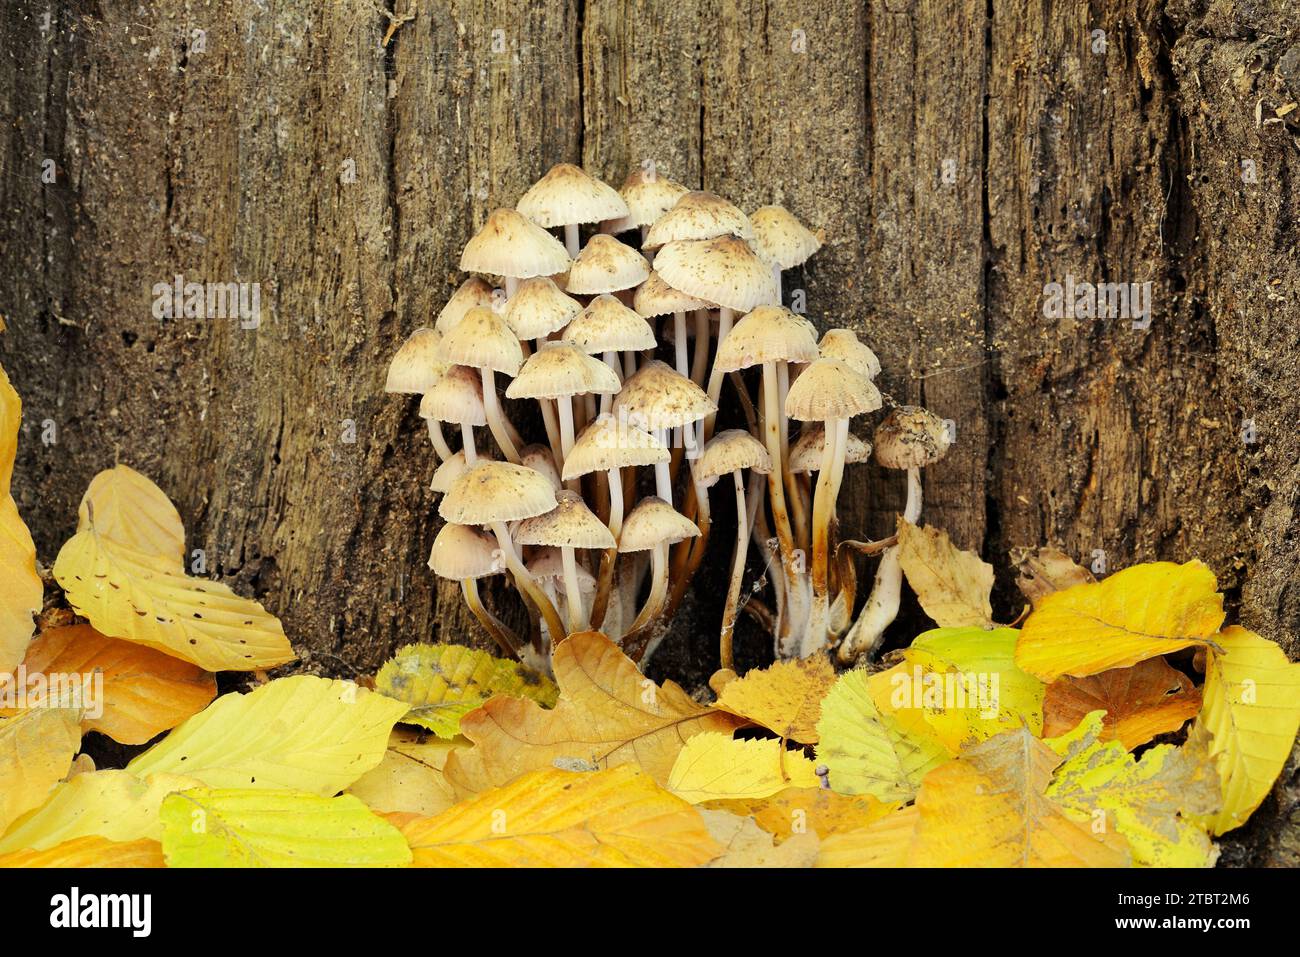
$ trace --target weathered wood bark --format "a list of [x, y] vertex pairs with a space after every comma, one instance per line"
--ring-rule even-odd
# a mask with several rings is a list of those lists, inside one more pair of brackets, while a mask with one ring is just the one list
[[[959, 444], [926, 478], [926, 517], [1005, 570], [1011, 548], [1056, 542], [1083, 560], [1101, 550], [1110, 569], [1143, 559], [1203, 557], [1220, 575], [1236, 617], [1300, 655], [1296, 500], [1300, 497], [1298, 366], [1300, 115], [1300, 44], [1284, 0], [1093, 0], [1088, 4], [1010, 0], [670, 0], [396, 1], [395, 13], [368, 1], [154, 3], [148, 13], [89, 1], [61, 9], [12, 0], [0, 25], [1, 164], [0, 358], [26, 402], [15, 492], [47, 562], [73, 527], [76, 503], [91, 475], [119, 458], [153, 476], [176, 501], [212, 573], [280, 614], [307, 667], [345, 675], [374, 668], [395, 645], [432, 636], [481, 641], [454, 588], [436, 586], [423, 564], [436, 529], [428, 444], [413, 401], [381, 394], [386, 363], [400, 340], [431, 318], [455, 284], [459, 247], [478, 224], [556, 161], [581, 162], [613, 182], [647, 159], [672, 178], [725, 193], [746, 208], [778, 201], [827, 233], [827, 247], [787, 285], [803, 291], [817, 323], [855, 325], [882, 357], [884, 387], [896, 400], [922, 402], [954, 421]], [[153, 318], [151, 286], [180, 274], [191, 280], [259, 282], [263, 323]], [[1152, 282], [1153, 322], [1045, 318], [1044, 284], [1077, 281]], [[1300, 863], [1295, 768], [1228, 856], [1235, 861]], [[850, 535], [885, 535], [903, 496], [897, 475], [851, 470], [841, 516]], [[665, 655], [688, 681], [709, 673], [714, 649], [696, 639], [718, 615], [700, 588]], [[1013, 614], [1016, 599], [1004, 577], [999, 610]]]

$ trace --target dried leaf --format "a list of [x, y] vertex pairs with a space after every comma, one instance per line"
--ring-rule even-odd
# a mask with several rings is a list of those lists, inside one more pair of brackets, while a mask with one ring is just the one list
[[173, 571], [182, 572], [185, 552], [185, 536], [181, 518], [174, 505], [163, 491], [147, 477], [125, 465], [117, 465], [97, 474], [90, 483], [78, 509], [78, 533], [93, 528], [102, 538], [133, 550], [168, 560]]
[[1096, 579], [1089, 570], [1078, 565], [1066, 554], [1056, 547], [1048, 546], [1022, 555], [1015, 560], [1019, 571], [1017, 586], [1036, 609], [1044, 598], [1053, 593], [1081, 584], [1095, 583]]
[[818, 655], [809, 658], [778, 662], [766, 669], [749, 671], [743, 678], [727, 682], [720, 691], [717, 707], [767, 728], [776, 734], [803, 743], [813, 744], [818, 741], [816, 726], [821, 714], [821, 702], [837, 678], [828, 656]]
[[868, 795], [842, 795], [823, 787], [813, 788], [789, 788], [767, 798], [751, 798], [708, 801], [703, 807], [751, 817], [759, 827], [773, 835], [777, 844], [794, 835], [811, 832], [824, 839], [833, 835], [860, 830], [898, 809], [899, 804], [881, 802]]
[[709, 863], [710, 868], [799, 868], [812, 867], [818, 858], [819, 842], [817, 834], [807, 832], [798, 834], [781, 844], [776, 844], [772, 834], [760, 828], [752, 819], [721, 810], [705, 810], [700, 812], [713, 838], [726, 849], [722, 855]]
[[464, 738], [423, 740], [427, 735], [409, 729], [397, 728], [392, 732], [386, 752], [379, 765], [364, 774], [347, 790], [375, 811], [390, 813], [410, 813], [419, 816], [431, 816], [449, 808], [455, 803], [455, 796], [442, 771], [451, 751], [470, 744]]
[[780, 739], [734, 740], [730, 734], [709, 732], [694, 736], [680, 751], [669, 776], [667, 786], [674, 794], [693, 804], [730, 798], [761, 798], [776, 794], [786, 788], [817, 788], [820, 783], [813, 763], [800, 752], [787, 750]]
[[34, 543], [11, 495], [10, 489], [21, 419], [21, 400], [0, 366], [0, 674], [13, 672], [22, 660], [35, 628], [33, 615], [40, 611], [43, 601], [43, 585], [35, 565], [36, 553]]
[[158, 841], [145, 839], [125, 842], [112, 841], [95, 835], [91, 835], [67, 841], [45, 850], [21, 850], [0, 856], [0, 868], [160, 868], [165, 866], [161, 845]]
[[956, 548], [945, 531], [932, 527], [917, 527], [900, 518], [898, 522], [898, 554], [901, 567], [923, 610], [941, 627], [993, 626], [990, 596], [994, 579], [993, 567], [973, 553]]
[[1201, 693], [1187, 677], [1170, 666], [1164, 658], [1151, 658], [1129, 668], [1114, 669], [1084, 678], [1067, 676], [1054, 681], [1047, 689], [1044, 704], [1043, 737], [1055, 737], [1077, 726], [1089, 712], [1100, 710], [1106, 712], [1101, 741], [1117, 740], [1130, 751], [1163, 733], [1177, 730], [1201, 709]]
[[820, 868], [872, 867], [879, 868], [894, 868], [907, 866], [910, 860], [920, 818], [917, 805], [909, 805], [886, 816], [861, 829], [833, 835], [823, 840], [816, 866]]
[[59, 708], [40, 708], [24, 712], [15, 717], [0, 721], [0, 835], [22, 815], [41, 805], [69, 771], [81, 741], [79, 712], [73, 709]]

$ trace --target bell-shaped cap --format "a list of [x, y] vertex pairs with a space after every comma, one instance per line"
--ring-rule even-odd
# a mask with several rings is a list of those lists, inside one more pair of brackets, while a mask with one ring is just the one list
[[[822, 423], [810, 423], [804, 426], [797, 440], [790, 450], [789, 459], [790, 471], [796, 474], [821, 471], [824, 458], [824, 449], [825, 431]], [[867, 461], [871, 452], [871, 445], [850, 432], [847, 437], [845, 459], [846, 464], [854, 464]]]
[[547, 478], [554, 490], [558, 492], [562, 486], [554, 457], [550, 449], [546, 446], [538, 444], [530, 444], [520, 450], [520, 464], [533, 469]]
[[746, 430], [732, 429], [718, 433], [708, 442], [695, 466], [696, 474], [707, 487], [713, 484], [721, 476], [740, 470], [749, 469], [760, 474], [769, 474], [772, 466], [770, 455], [762, 443]]
[[421, 328], [415, 330], [399, 348], [390, 363], [384, 391], [390, 393], [421, 394], [428, 391], [446, 371], [448, 365], [440, 358], [439, 351], [441, 336], [435, 329]]
[[468, 279], [458, 287], [439, 313], [435, 322], [435, 328], [444, 335], [456, 326], [470, 309], [481, 306], [491, 308], [493, 304], [493, 291], [491, 286], [480, 277], [475, 276]]
[[688, 538], [697, 537], [700, 533], [696, 525], [678, 512], [670, 504], [657, 497], [651, 496], [642, 499], [627, 517], [622, 527], [618, 547], [619, 553], [627, 553], [650, 550], [662, 545], [671, 545]]
[[917, 406], [900, 406], [891, 411], [880, 424], [875, 431], [875, 455], [878, 462], [885, 467], [899, 469], [924, 468], [942, 459], [951, 445], [951, 438], [943, 420], [927, 409]]
[[505, 566], [499, 554], [499, 545], [494, 536], [485, 533], [473, 527], [448, 523], [442, 528], [436, 537], [431, 550], [428, 565], [439, 577], [457, 580], [476, 579], [503, 573]]
[[483, 401], [481, 377], [476, 371], [463, 366], [451, 366], [448, 371], [424, 396], [420, 405], [419, 414], [426, 419], [480, 427], [486, 425], [486, 414]]
[[516, 205], [517, 211], [540, 226], [550, 228], [574, 224], [590, 223], [626, 216], [630, 210], [617, 191], [580, 168], [569, 163], [561, 163], [553, 167], [527, 190]]
[[644, 365], [623, 383], [623, 387], [614, 400], [612, 410], [616, 416], [624, 416], [630, 424], [651, 431], [657, 431], [680, 427], [697, 421], [717, 411], [717, 404], [691, 379], [681, 375], [660, 360], [652, 360]]
[[633, 301], [634, 308], [642, 316], [647, 318], [700, 309], [714, 309], [716, 305], [689, 295], [672, 287], [656, 272], [652, 271], [646, 281], [636, 288]]
[[[565, 574], [562, 551], [555, 547], [539, 547], [534, 555], [527, 563], [527, 568], [534, 579], [540, 582], [548, 582], [558, 583], [563, 581]], [[594, 575], [579, 563], [576, 568], [579, 590], [581, 594], [590, 595], [596, 591], [598, 583]]]
[[787, 362], [808, 363], [819, 357], [815, 329], [809, 321], [780, 306], [766, 305], [757, 307], [739, 320], [719, 346], [714, 365], [719, 371], [732, 372], [769, 362]]
[[790, 269], [802, 264], [821, 248], [822, 243], [819, 237], [805, 227], [784, 207], [774, 205], [762, 207], [749, 216], [754, 232], [753, 246], [757, 254], [767, 263], [777, 265], [781, 270]]
[[466, 245], [460, 261], [460, 270], [490, 275], [524, 279], [539, 276], [551, 276], [568, 272], [571, 261], [564, 245], [538, 225], [514, 210], [498, 209], [491, 214], [485, 224]]
[[859, 341], [855, 333], [846, 329], [833, 329], [824, 334], [819, 344], [820, 357], [840, 360], [873, 381], [881, 372], [881, 365], [875, 353], [867, 346]]
[[556, 506], [555, 492], [547, 478], [530, 468], [509, 463], [481, 459], [476, 465], [461, 474], [453, 483], [439, 505], [439, 513], [446, 521], [469, 525], [484, 525], [499, 522], [511, 522], [548, 512]]
[[656, 256], [655, 269], [669, 285], [691, 296], [714, 303], [737, 312], [747, 312], [759, 305], [776, 303], [776, 289], [770, 268], [762, 262], [745, 241], [734, 236], [701, 241], [679, 241], [666, 244]]
[[619, 390], [620, 384], [618, 377], [609, 366], [574, 346], [563, 343], [548, 343], [544, 348], [530, 356], [506, 391], [507, 397], [513, 399], [553, 399], [584, 394], [613, 394]]
[[654, 330], [643, 318], [612, 295], [604, 294], [593, 298], [583, 311], [566, 326], [560, 340], [574, 346], [588, 354], [597, 354], [609, 351], [638, 351], [654, 349], [656, 345]]
[[845, 364], [833, 359], [818, 359], [806, 367], [792, 384], [787, 395], [785, 410], [789, 418], [801, 421], [844, 419], [879, 409], [882, 404], [882, 396], [871, 381]]
[[653, 169], [639, 168], [628, 176], [619, 192], [628, 208], [628, 215], [602, 222], [601, 227], [603, 232], [614, 234], [651, 224], [673, 207], [682, 196], [688, 192], [686, 187], [660, 175]]
[[609, 413], [599, 416], [582, 431], [564, 462], [563, 477], [565, 481], [576, 479], [591, 472], [627, 467], [649, 466], [670, 461], [671, 452], [652, 435]]
[[443, 461], [435, 471], [430, 486], [430, 491], [443, 494], [449, 491], [455, 480], [469, 468], [463, 449], [454, 453], [452, 457]]
[[564, 292], [548, 277], [535, 277], [521, 283], [509, 299], [502, 314], [505, 321], [515, 336], [521, 340], [541, 339], [562, 328], [582, 311], [582, 305]]
[[569, 491], [562, 491], [556, 494], [557, 505], [551, 512], [524, 520], [514, 529], [513, 540], [522, 545], [539, 545], [586, 549], [610, 549], [615, 547], [615, 541], [609, 530], [588, 508], [579, 494]]
[[740, 209], [721, 197], [707, 191], [692, 191], [683, 195], [672, 208], [653, 223], [642, 245], [646, 249], [657, 249], [671, 242], [708, 240], [723, 236], [734, 235], [747, 241], [754, 238], [754, 231], [749, 219]]
[[574, 295], [593, 295], [620, 291], [632, 288], [643, 282], [649, 276], [650, 268], [644, 256], [638, 251], [607, 234], [597, 234], [591, 238], [575, 260], [568, 274], [566, 289]]
[[523, 354], [519, 341], [501, 316], [489, 308], [477, 307], [468, 312], [459, 324], [443, 337], [440, 353], [444, 361], [478, 369], [487, 369], [513, 376], [517, 374], [523, 362]]

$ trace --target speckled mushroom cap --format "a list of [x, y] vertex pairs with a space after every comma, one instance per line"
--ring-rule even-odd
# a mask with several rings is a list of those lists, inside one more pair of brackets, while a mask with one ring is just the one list
[[784, 207], [773, 205], [757, 209], [750, 217], [754, 233], [753, 245], [756, 252], [764, 261], [778, 266], [782, 269], [790, 269], [802, 264], [821, 248], [821, 239], [805, 227]]
[[519, 340], [541, 339], [562, 328], [582, 311], [582, 305], [564, 292], [548, 277], [534, 277], [521, 283], [509, 299], [502, 315], [507, 325]]
[[440, 353], [443, 360], [454, 364], [501, 372], [512, 376], [518, 373], [523, 361], [523, 354], [519, 341], [501, 316], [488, 307], [476, 307], [468, 311], [460, 323], [443, 337]]
[[[526, 564], [531, 575], [539, 581], [552, 581], [557, 582], [563, 580], [565, 574], [562, 553], [558, 547], [540, 547], [535, 555]], [[596, 590], [598, 583], [594, 575], [579, 563], [576, 568], [579, 589], [581, 593], [590, 594]]]
[[820, 357], [835, 359], [845, 363], [873, 381], [880, 373], [881, 367], [879, 360], [871, 349], [859, 341], [855, 333], [846, 329], [832, 329], [824, 334], [819, 344]]
[[556, 492], [563, 488], [553, 454], [548, 447], [538, 444], [529, 444], [519, 451], [522, 465], [533, 469], [546, 477]]
[[[468, 465], [463, 451], [457, 451], [452, 457], [443, 461], [435, 471], [430, 486], [431, 491], [437, 493], [446, 493], [457, 478], [467, 470]], [[485, 458], [480, 454], [479, 459]]]
[[556, 504], [555, 493], [550, 483], [544, 476], [530, 468], [509, 463], [481, 459], [477, 464], [457, 477], [440, 503], [439, 513], [445, 520], [459, 524], [476, 525], [515, 521], [550, 511]]
[[541, 545], [587, 549], [610, 549], [615, 547], [615, 540], [607, 527], [591, 512], [578, 494], [570, 491], [562, 491], [556, 494], [557, 504], [556, 508], [542, 515], [526, 519], [518, 525], [513, 534], [514, 541], [522, 545]]
[[653, 329], [643, 318], [612, 295], [603, 294], [591, 300], [583, 311], [567, 325], [560, 340], [574, 346], [588, 354], [596, 354], [608, 351], [640, 351], [656, 348], [656, 341]]
[[613, 188], [572, 164], [563, 163], [554, 166], [525, 192], [516, 206], [517, 211], [541, 227], [549, 228], [574, 224], [592, 223], [629, 215], [629, 209], [621, 196]]
[[657, 249], [671, 242], [706, 240], [733, 234], [747, 241], [754, 239], [754, 231], [749, 219], [740, 209], [721, 197], [707, 191], [692, 191], [681, 196], [673, 207], [653, 223], [642, 245], [644, 249]]
[[900, 406], [891, 411], [875, 430], [875, 455], [878, 462], [885, 467], [899, 469], [924, 468], [942, 459], [950, 447], [951, 441], [943, 420], [932, 412], [919, 406]]
[[475, 276], [468, 279], [457, 288], [439, 313], [435, 321], [435, 328], [444, 335], [457, 325], [470, 309], [480, 306], [490, 308], [493, 304], [493, 291], [491, 286], [480, 277]]
[[650, 550], [660, 545], [670, 545], [688, 538], [697, 537], [700, 533], [696, 525], [659, 497], [650, 496], [642, 499], [627, 517], [621, 530], [618, 546], [619, 553], [627, 553]]
[[646, 281], [636, 288], [633, 303], [635, 310], [642, 316], [648, 318], [680, 312], [717, 308], [714, 304], [689, 295], [670, 286], [656, 271], [652, 271]]
[[448, 365], [439, 358], [440, 335], [435, 329], [419, 328], [414, 331], [399, 348], [390, 363], [384, 392], [414, 394], [427, 392], [446, 371]]
[[544, 348], [530, 356], [505, 392], [510, 399], [551, 399], [591, 393], [598, 394], [613, 394], [619, 390], [620, 384], [618, 377], [609, 366], [574, 346], [562, 343], [548, 343]]
[[473, 527], [448, 523], [443, 527], [435, 538], [428, 562], [429, 567], [440, 577], [458, 580], [476, 579], [502, 573], [505, 566], [498, 553], [499, 546], [494, 536], [485, 533]]
[[477, 371], [463, 366], [452, 365], [448, 371], [423, 397], [419, 411], [421, 417], [438, 421], [480, 427], [486, 425], [486, 414], [483, 401], [481, 378]]
[[880, 393], [870, 380], [844, 363], [831, 359], [818, 359], [806, 367], [790, 387], [785, 406], [786, 414], [789, 418], [801, 421], [843, 419], [879, 409], [883, 403]]
[[762, 444], [746, 430], [732, 429], [717, 433], [705, 446], [696, 467], [696, 474], [707, 487], [715, 483], [719, 477], [738, 470], [749, 469], [763, 475], [770, 474], [772, 462], [769, 454]]
[[615, 415], [625, 415], [629, 424], [652, 431], [676, 428], [695, 422], [717, 411], [717, 406], [699, 386], [690, 379], [681, 375], [660, 360], [653, 360], [644, 365], [623, 383], [623, 387], [614, 400], [612, 410]]
[[621, 291], [635, 287], [648, 277], [650, 270], [649, 264], [641, 253], [609, 235], [599, 234], [592, 236], [573, 263], [568, 275], [566, 288], [571, 293], [579, 295], [593, 295]]
[[747, 312], [761, 304], [776, 303], [776, 290], [770, 268], [762, 262], [745, 241], [734, 236], [723, 237], [702, 241], [679, 241], [666, 244], [656, 256], [655, 269], [670, 286], [692, 296], [738, 312]]
[[563, 477], [565, 481], [573, 480], [591, 472], [627, 467], [639, 467], [668, 462], [671, 457], [671, 452], [652, 435], [607, 413], [599, 416], [582, 431], [564, 462]]
[[564, 245], [538, 225], [514, 210], [498, 209], [490, 215], [484, 225], [466, 245], [460, 261], [461, 271], [523, 279], [538, 276], [551, 276], [568, 272], [571, 261]]
[[765, 305], [757, 307], [739, 320], [719, 347], [714, 364], [715, 368], [726, 373], [769, 362], [811, 362], [819, 356], [814, 328], [809, 321], [780, 306]]
[[[791, 472], [796, 474], [820, 471], [823, 462], [825, 430], [822, 424], [809, 423], [804, 426], [798, 439], [790, 450], [789, 463]], [[848, 465], [867, 461], [871, 452], [871, 445], [850, 432], [847, 437], [845, 461]]]
[[651, 224], [673, 207], [680, 198], [688, 191], [686, 187], [660, 175], [652, 169], [639, 168], [628, 176], [619, 192], [629, 210], [626, 216], [607, 220], [601, 224], [602, 231], [613, 234]]

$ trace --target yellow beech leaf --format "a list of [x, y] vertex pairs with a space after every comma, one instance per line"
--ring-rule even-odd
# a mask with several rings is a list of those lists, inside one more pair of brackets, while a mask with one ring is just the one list
[[86, 731], [98, 731], [123, 744], [143, 744], [205, 708], [216, 695], [216, 677], [189, 663], [140, 645], [104, 636], [87, 624], [51, 628], [30, 645], [24, 663], [27, 674], [97, 676], [87, 687], [82, 726]]
[[822, 841], [816, 866], [820, 868], [894, 868], [906, 866], [910, 860], [919, 820], [919, 813], [916, 805], [908, 805], [875, 821], [866, 827], [832, 835]]
[[387, 750], [379, 765], [364, 774], [347, 790], [375, 811], [383, 813], [405, 812], [421, 816], [431, 816], [449, 808], [455, 803], [455, 795], [442, 772], [450, 753], [455, 749], [468, 746], [469, 742], [461, 737], [449, 740], [432, 737], [412, 729], [396, 728], [390, 737]]
[[561, 697], [552, 711], [526, 699], [496, 696], [460, 720], [460, 730], [475, 746], [453, 752], [443, 770], [459, 797], [465, 797], [509, 782], [528, 771], [555, 766], [577, 769], [609, 768], [636, 763], [657, 782], [666, 783], [679, 751], [693, 735], [708, 731], [729, 732], [741, 722], [733, 716], [698, 704], [671, 680], [659, 687], [642, 675], [635, 664], [608, 638], [596, 631], [573, 634], [558, 645], [553, 654], [553, 668]]
[[928, 774], [917, 797], [917, 827], [907, 863], [917, 867], [1126, 867], [1130, 859], [1124, 838], [1110, 829], [1097, 834], [1071, 817], [1045, 794], [1061, 757], [1025, 729], [1001, 733]]
[[823, 702], [818, 730], [817, 763], [826, 765], [831, 789], [843, 794], [869, 794], [883, 801], [908, 800], [926, 773], [949, 758], [949, 753], [915, 715], [910, 722], [879, 712], [870, 695], [866, 671], [854, 670], [841, 675]]
[[1164, 562], [1139, 565], [1118, 572], [1096, 584], [1081, 584], [1046, 596], [1024, 623], [1015, 661], [1025, 671], [1049, 683], [1062, 675], [1085, 676], [1130, 665], [1194, 645], [1210, 645], [1224, 618], [1223, 602], [1213, 573], [1199, 560], [1180, 565]]
[[21, 421], [21, 400], [0, 366], [0, 674], [13, 672], [21, 661], [35, 628], [33, 615], [41, 609], [43, 602], [43, 584], [35, 565], [36, 553], [34, 543], [11, 495], [11, 482]]
[[409, 821], [402, 829], [414, 854], [415, 867], [698, 867], [719, 856], [725, 849], [711, 837], [699, 812], [682, 800], [657, 786], [647, 774], [626, 765], [604, 771], [578, 772], [544, 769], [527, 774], [505, 787], [490, 790], [436, 816]]
[[760, 828], [772, 834], [778, 844], [794, 835], [811, 832], [823, 839], [837, 834], [860, 830], [898, 809], [900, 804], [881, 802], [868, 795], [842, 795], [826, 788], [795, 788], [791, 787], [767, 798], [729, 799], [705, 802], [708, 809], [725, 810], [738, 815], [751, 817]]
[[828, 656], [818, 655], [809, 658], [778, 662], [763, 670], [752, 670], [742, 678], [722, 682], [716, 707], [768, 728], [780, 736], [804, 743], [817, 743], [816, 725], [821, 713], [821, 702], [835, 681], [836, 676]]
[[69, 771], [81, 741], [79, 712], [73, 709], [59, 708], [37, 708], [8, 719], [0, 720], [0, 834], [21, 815], [41, 805]]
[[819, 847], [818, 835], [812, 832], [801, 833], [780, 844], [776, 843], [772, 834], [760, 828], [754, 820], [722, 810], [702, 809], [700, 812], [711, 834], [725, 849], [722, 855], [707, 864], [711, 868], [800, 868], [813, 866], [817, 859]]
[[1290, 755], [1300, 724], [1300, 664], [1289, 663], [1280, 646], [1243, 628], [1232, 625], [1215, 638], [1223, 652], [1209, 651], [1202, 709], [1195, 725], [1212, 735], [1208, 751], [1217, 768], [1223, 796], [1222, 809], [1207, 822], [1214, 835], [1221, 835], [1243, 824], [1266, 797]]
[[382, 760], [393, 724], [406, 712], [405, 704], [358, 687], [351, 682], [301, 675], [275, 679], [247, 694], [232, 693], [223, 696], [129, 763], [126, 770], [141, 776], [163, 773], [187, 775], [213, 788], [275, 788], [304, 791], [329, 796], [343, 790]]
[[168, 795], [160, 809], [163, 851], [168, 867], [395, 867], [408, 865], [413, 857], [400, 831], [350, 795], [334, 797], [285, 790], [197, 788]]
[[788, 787], [817, 788], [820, 783], [813, 763], [800, 752], [786, 749], [780, 739], [734, 740], [729, 733], [707, 732], [691, 738], [678, 754], [666, 785], [674, 794], [693, 804], [728, 798], [760, 798], [770, 796]]
[[417, 644], [404, 647], [380, 669], [375, 681], [376, 691], [407, 703], [411, 707], [402, 722], [422, 726], [445, 738], [455, 737], [459, 732], [460, 718], [497, 694], [531, 699], [549, 707], [555, 703], [559, 691], [551, 680], [515, 662], [495, 658], [484, 652], [458, 645], [444, 644]]
[[[1136, 865], [1173, 867], [1210, 867], [1218, 853], [1195, 817], [1213, 813], [1220, 805], [1219, 785], [1202, 737], [1193, 736], [1183, 748], [1161, 745], [1146, 751], [1139, 762], [1118, 741], [1103, 741], [1101, 712], [1093, 712], [1081, 723], [1082, 736], [1071, 734], [1066, 752], [1070, 756], [1057, 769], [1046, 794], [1080, 822], [1094, 829], [1116, 830], [1128, 840]], [[1044, 742], [1055, 750], [1057, 742]]]
[[21, 850], [0, 856], [0, 868], [160, 868], [165, 866], [160, 842], [146, 839], [123, 842], [113, 841], [93, 835], [67, 841], [45, 850]]
[[1046, 596], [1079, 584], [1092, 583], [1096, 580], [1090, 571], [1076, 564], [1071, 558], [1058, 548], [1048, 546], [1039, 549], [1035, 552], [1022, 553], [1013, 559], [1018, 568], [1017, 586], [1036, 608]]
[[94, 529], [101, 538], [139, 552], [170, 560], [167, 566], [179, 573], [184, 569], [185, 537], [182, 521], [178, 511], [164, 492], [147, 477], [125, 465], [117, 465], [97, 474], [90, 483], [78, 509], [78, 532]]
[[164, 774], [142, 779], [125, 771], [105, 770], [79, 774], [58, 785], [45, 803], [16, 821], [0, 840], [0, 854], [26, 849], [47, 850], [65, 842], [88, 836], [99, 836], [115, 842], [132, 842], [142, 839], [159, 840], [162, 834], [157, 811], [167, 793], [194, 787], [198, 782], [183, 776]]
[[923, 610], [941, 627], [989, 627], [993, 625], [990, 597], [994, 581], [993, 567], [971, 552], [962, 550], [953, 545], [945, 531], [932, 527], [917, 527], [900, 518], [898, 522], [898, 556], [901, 567]]
[[1119, 740], [1130, 751], [1160, 734], [1177, 730], [1200, 710], [1201, 694], [1188, 677], [1171, 667], [1164, 658], [1151, 658], [1129, 668], [1115, 669], [1082, 678], [1067, 676], [1058, 679], [1048, 686], [1044, 702], [1043, 737], [1054, 737], [1074, 728], [1092, 711], [1100, 710], [1106, 713], [1100, 741]]

